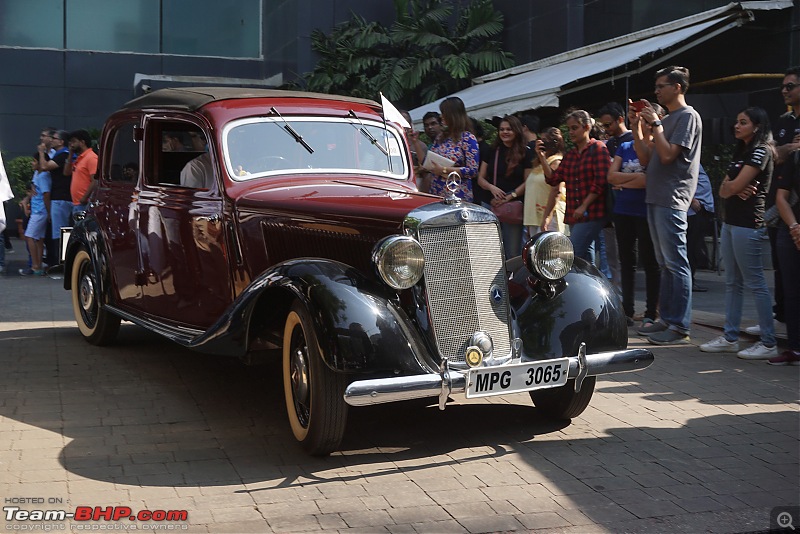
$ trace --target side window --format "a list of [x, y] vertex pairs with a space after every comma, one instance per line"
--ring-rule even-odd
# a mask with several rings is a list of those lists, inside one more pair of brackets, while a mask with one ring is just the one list
[[111, 182], [120, 182], [137, 183], [139, 174], [139, 144], [134, 139], [134, 128], [137, 123], [132, 121], [124, 124], [115, 131], [113, 140], [110, 161], [107, 174], [106, 175]]
[[[168, 185], [204, 189], [211, 189], [214, 181], [214, 174], [210, 156], [207, 151], [208, 142], [204, 133], [194, 125], [184, 122], [176, 122], [161, 121], [151, 123], [149, 128], [151, 141], [150, 145], [153, 158], [151, 159], [152, 171], [148, 177], [148, 183], [155, 185]], [[154, 146], [158, 140], [158, 147]]]

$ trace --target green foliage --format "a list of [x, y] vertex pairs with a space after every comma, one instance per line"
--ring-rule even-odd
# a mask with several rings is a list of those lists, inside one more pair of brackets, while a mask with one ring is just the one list
[[709, 177], [714, 198], [716, 212], [719, 217], [723, 212], [723, 203], [718, 194], [721, 184], [727, 173], [727, 168], [731, 161], [735, 145], [729, 144], [719, 144], [715, 145], [706, 145], [702, 147], [701, 159], [701, 163]]
[[499, 41], [491, 39], [503, 31], [503, 15], [493, 7], [492, 0], [473, 0], [465, 6], [455, 0], [394, 0], [396, 19], [389, 29], [353, 13], [350, 20], [335, 27], [328, 36], [318, 29], [311, 33], [311, 47], [321, 57], [316, 69], [304, 75], [306, 89], [317, 92], [342, 94], [373, 99], [381, 92], [389, 99], [407, 107], [428, 102], [468, 87], [471, 79], [484, 74], [513, 66], [514, 62], [511, 54], [503, 50]]
[[22, 199], [25, 195], [26, 188], [33, 178], [33, 172], [31, 163], [34, 158], [26, 156], [21, 156], [7, 161], [4, 158], [5, 167], [9, 182], [16, 199]]
[[701, 156], [701, 162], [709, 177], [715, 197], [727, 172], [727, 168], [732, 158], [734, 145], [728, 144], [720, 144], [716, 145], [704, 145]]

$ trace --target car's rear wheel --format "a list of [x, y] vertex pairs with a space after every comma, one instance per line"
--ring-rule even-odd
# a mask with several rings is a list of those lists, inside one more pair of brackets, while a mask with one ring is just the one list
[[346, 377], [329, 369], [321, 357], [317, 336], [307, 310], [299, 301], [294, 301], [286, 320], [283, 338], [283, 375], [284, 391], [288, 416], [293, 434], [307, 452], [313, 455], [326, 455], [338, 448], [344, 434], [347, 416], [347, 406], [342, 397], [347, 384]]
[[100, 346], [111, 343], [117, 336], [121, 319], [101, 306], [100, 286], [97, 279], [90, 255], [85, 249], [80, 249], [75, 257], [72, 266], [71, 279], [73, 311], [81, 333], [89, 343]]
[[568, 380], [564, 386], [557, 388], [546, 389], [531, 391], [530, 396], [538, 411], [547, 418], [560, 420], [569, 419], [579, 416], [589, 405], [595, 388], [596, 376], [585, 377], [580, 392], [575, 392], [574, 387], [575, 383], [574, 379]]

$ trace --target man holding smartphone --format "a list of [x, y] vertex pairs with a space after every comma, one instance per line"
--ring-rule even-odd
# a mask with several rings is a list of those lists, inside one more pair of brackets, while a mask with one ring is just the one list
[[639, 330], [639, 334], [648, 335], [650, 343], [659, 345], [689, 343], [692, 301], [692, 281], [687, 249], [687, 213], [697, 188], [702, 134], [702, 122], [698, 112], [686, 104], [685, 95], [689, 85], [689, 70], [683, 67], [671, 66], [656, 72], [655, 93], [660, 105], [669, 111], [662, 122], [648, 102], [639, 113], [641, 119], [652, 125], [653, 144], [648, 146], [649, 154], [639, 154], [641, 163], [646, 163], [646, 197], [648, 221], [657, 260], [661, 268], [660, 305], [660, 320]]

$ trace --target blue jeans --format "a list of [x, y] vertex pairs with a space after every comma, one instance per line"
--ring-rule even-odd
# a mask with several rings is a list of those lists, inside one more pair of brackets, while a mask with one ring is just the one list
[[724, 331], [725, 338], [730, 341], [738, 340], [740, 328], [744, 288], [748, 287], [753, 292], [758, 316], [762, 343], [768, 346], [776, 345], [772, 308], [772, 299], [763, 270], [762, 254], [766, 244], [767, 228], [755, 229], [723, 224], [721, 232], [721, 250], [726, 279], [726, 292], [725, 296], [726, 316]]
[[600, 234], [606, 223], [606, 219], [600, 219], [576, 223], [570, 226], [570, 239], [573, 245], [574, 255], [583, 259], [590, 263], [594, 263], [594, 248], [593, 244]]
[[603, 232], [601, 231], [594, 243], [595, 255], [595, 260], [599, 270], [610, 280], [612, 279], [612, 275], [608, 261], [605, 237]]
[[60, 239], [60, 227], [72, 227], [72, 216], [73, 206], [71, 201], [59, 200], [51, 200], [51, 206], [52, 236], [53, 239]]
[[800, 252], [795, 245], [787, 227], [782, 224], [777, 229], [776, 243], [777, 255], [779, 260], [783, 284], [782, 284], [784, 299], [784, 316], [786, 325], [789, 350], [800, 351], [800, 282]]
[[647, 208], [647, 217], [657, 263], [661, 271], [659, 306], [661, 319], [670, 329], [685, 335], [689, 334], [691, 322], [692, 299], [691, 286], [691, 272], [687, 252], [687, 212], [648, 203]]

